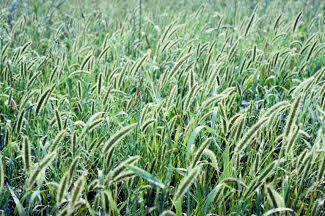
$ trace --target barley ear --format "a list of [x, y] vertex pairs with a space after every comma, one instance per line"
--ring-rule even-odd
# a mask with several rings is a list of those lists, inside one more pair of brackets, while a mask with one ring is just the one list
[[302, 12], [300, 12], [297, 16], [294, 23], [292, 30], [292, 32], [296, 32], [295, 31], [302, 16]]
[[209, 145], [211, 141], [211, 138], [209, 138], [205, 140], [201, 145], [196, 152], [191, 166], [192, 168], [196, 166], [197, 163], [201, 158], [204, 152], [204, 151]]
[[24, 168], [26, 171], [27, 173], [30, 169], [31, 165], [31, 146], [29, 141], [27, 137], [24, 137], [23, 140], [22, 148], [22, 152]]
[[73, 175], [77, 167], [78, 163], [80, 159], [80, 157], [75, 157], [75, 158], [72, 162], [69, 168], [68, 173], [68, 178], [69, 176], [68, 180], [69, 184], [73, 178]]
[[40, 111], [50, 96], [52, 92], [53, 91], [55, 86], [53, 86], [48, 89], [41, 95], [39, 100], [38, 101], [35, 112], [36, 112], [36, 115], [38, 115]]
[[190, 187], [194, 182], [196, 177], [197, 177], [201, 170], [201, 166], [197, 166], [190, 170], [190, 171], [188, 175], [184, 177], [183, 178], [180, 183], [173, 198], [173, 201], [176, 205], [176, 202], [180, 200], [188, 190]]
[[17, 134], [19, 134], [21, 129], [24, 116], [25, 111], [22, 109], [22, 110], [19, 114], [17, 122], [16, 130]]
[[256, 190], [259, 186], [263, 184], [264, 180], [270, 175], [274, 172], [273, 171], [277, 165], [277, 161], [274, 161], [269, 165], [255, 178], [253, 180], [247, 187], [243, 195], [244, 195], [245, 199], [246, 198], [251, 195], [252, 192]]
[[125, 165], [127, 165], [131, 164], [131, 165], [137, 162], [140, 158], [139, 156], [132, 156], [134, 157], [129, 157], [129, 158], [125, 160], [116, 167], [116, 168], [109, 172], [104, 182], [105, 185], [110, 179], [111, 179], [117, 176], [125, 170]]
[[59, 111], [56, 109], [55, 112], [56, 119], [59, 131], [62, 131], [63, 127], [62, 128], [62, 123]]
[[246, 37], [247, 36], [250, 29], [253, 23], [254, 18], [255, 16], [255, 12], [253, 12], [253, 13], [248, 24], [247, 25], [244, 36]]
[[163, 212], [159, 215], [162, 216], [176, 216], [176, 215], [173, 211], [169, 210], [167, 210]]
[[44, 101], [45, 101], [47, 96], [50, 92], [50, 89], [47, 89], [41, 96], [37, 104], [36, 111], [36, 115], [38, 115], [43, 105]]
[[135, 123], [121, 129], [112, 136], [111, 137], [104, 146], [103, 151], [104, 153], [108, 153], [107, 152], [111, 146], [114, 146], [118, 144], [122, 139], [124, 137], [129, 133], [131, 132], [131, 130], [137, 126], [137, 123]]
[[[110, 185], [124, 181], [125, 181], [136, 176], [134, 172], [130, 171], [125, 171], [116, 176], [112, 179], [111, 180], [109, 183], [109, 185]], [[106, 181], [105, 184], [107, 183]]]
[[66, 193], [66, 191], [68, 184], [69, 177], [69, 173], [66, 173], [61, 180], [58, 190], [56, 198], [57, 204], [58, 205], [60, 205]]
[[105, 214], [109, 215], [110, 206], [109, 203], [108, 193], [109, 192], [105, 191], [101, 193], [101, 199], [103, 210], [105, 213]]
[[269, 185], [266, 186], [266, 191], [267, 197], [270, 203], [273, 208], [278, 208], [285, 207], [285, 203], [283, 197]]
[[317, 177], [317, 181], [320, 182], [323, 180], [325, 171], [325, 155], [324, 154], [322, 158], [323, 158], [319, 166], [320, 166], [318, 172]]
[[72, 191], [71, 199], [69, 204], [71, 208], [75, 208], [76, 205], [82, 195], [83, 189], [84, 191], [84, 186], [86, 182], [87, 171], [83, 171], [85, 172], [79, 177], [74, 185], [74, 187]]
[[53, 143], [50, 148], [50, 152], [54, 151], [57, 147], [61, 140], [65, 137], [66, 133], [66, 132], [67, 131], [63, 130], [58, 134], [57, 135], [54, 140]]
[[4, 168], [4, 164], [2, 160], [2, 156], [0, 151], [0, 192], [1, 192], [4, 186], [5, 180]]
[[256, 134], [263, 125], [267, 122], [268, 118], [262, 118], [247, 131], [238, 143], [235, 148], [235, 153], [238, 153], [244, 150], [248, 144]]
[[57, 153], [55, 151], [46, 155], [43, 159], [43, 160], [38, 163], [36, 167], [31, 174], [27, 182], [27, 184], [28, 188], [32, 188], [36, 181], [40, 173], [48, 167], [52, 160], [54, 160]]
[[291, 107], [287, 122], [286, 123], [284, 131], [284, 137], [288, 137], [290, 133], [293, 129], [293, 127], [297, 118], [299, 112], [299, 108], [302, 97], [300, 94], [294, 101]]

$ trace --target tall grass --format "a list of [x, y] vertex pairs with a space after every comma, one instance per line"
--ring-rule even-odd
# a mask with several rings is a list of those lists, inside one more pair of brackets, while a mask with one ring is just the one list
[[41, 0], [17, 1], [2, 0], [0, 11], [0, 213], [7, 215], [324, 215], [325, 137], [325, 59], [325, 2], [320, 0], [297, 1], [293, 0], [241, 0], [217, 1], [195, 0], [190, 1], [154, 0], [96, 0], [45, 1]]

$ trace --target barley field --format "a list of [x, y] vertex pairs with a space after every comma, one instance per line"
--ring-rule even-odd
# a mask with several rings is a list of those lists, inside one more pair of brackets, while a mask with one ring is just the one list
[[166, 216], [215, 215], [325, 215], [325, 1], [321, 0], [66, 0], [0, 0], [0, 215], [90, 215], [158, 215]]

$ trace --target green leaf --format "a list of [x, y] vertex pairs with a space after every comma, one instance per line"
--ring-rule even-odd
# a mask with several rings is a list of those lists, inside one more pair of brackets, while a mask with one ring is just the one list
[[151, 174], [144, 170], [138, 167], [131, 165], [126, 165], [124, 166], [133, 172], [137, 175], [141, 177], [151, 183], [163, 189], [165, 186], [159, 179], [155, 177]]
[[204, 212], [204, 214], [205, 216], [208, 212], [209, 208], [211, 204], [214, 200], [217, 195], [218, 195], [222, 188], [223, 188], [224, 184], [223, 183], [218, 185], [208, 194], [208, 195], [205, 201]]
[[111, 191], [109, 189], [108, 193], [108, 197], [109, 203], [112, 209], [119, 215], [121, 215], [116, 203], [113, 198]]
[[195, 128], [191, 134], [188, 141], [187, 146], [187, 157], [188, 159], [191, 153], [191, 150], [192, 146], [194, 143], [196, 138], [202, 129], [206, 128], [206, 126], [199, 126]]
[[267, 216], [280, 212], [286, 211], [293, 212], [293, 210], [289, 208], [276, 208], [272, 209], [263, 214], [263, 216]]
[[13, 198], [16, 205], [16, 207], [20, 216], [24, 216], [27, 215], [26, 211], [22, 205], [20, 201], [10, 186], [9, 188], [10, 192]]

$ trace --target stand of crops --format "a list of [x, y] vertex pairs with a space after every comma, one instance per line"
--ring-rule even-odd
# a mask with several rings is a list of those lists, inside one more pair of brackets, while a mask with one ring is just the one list
[[228, 0], [25, 0], [0, 0], [0, 215], [240, 215], [325, 215], [325, 2], [321, 0]]

